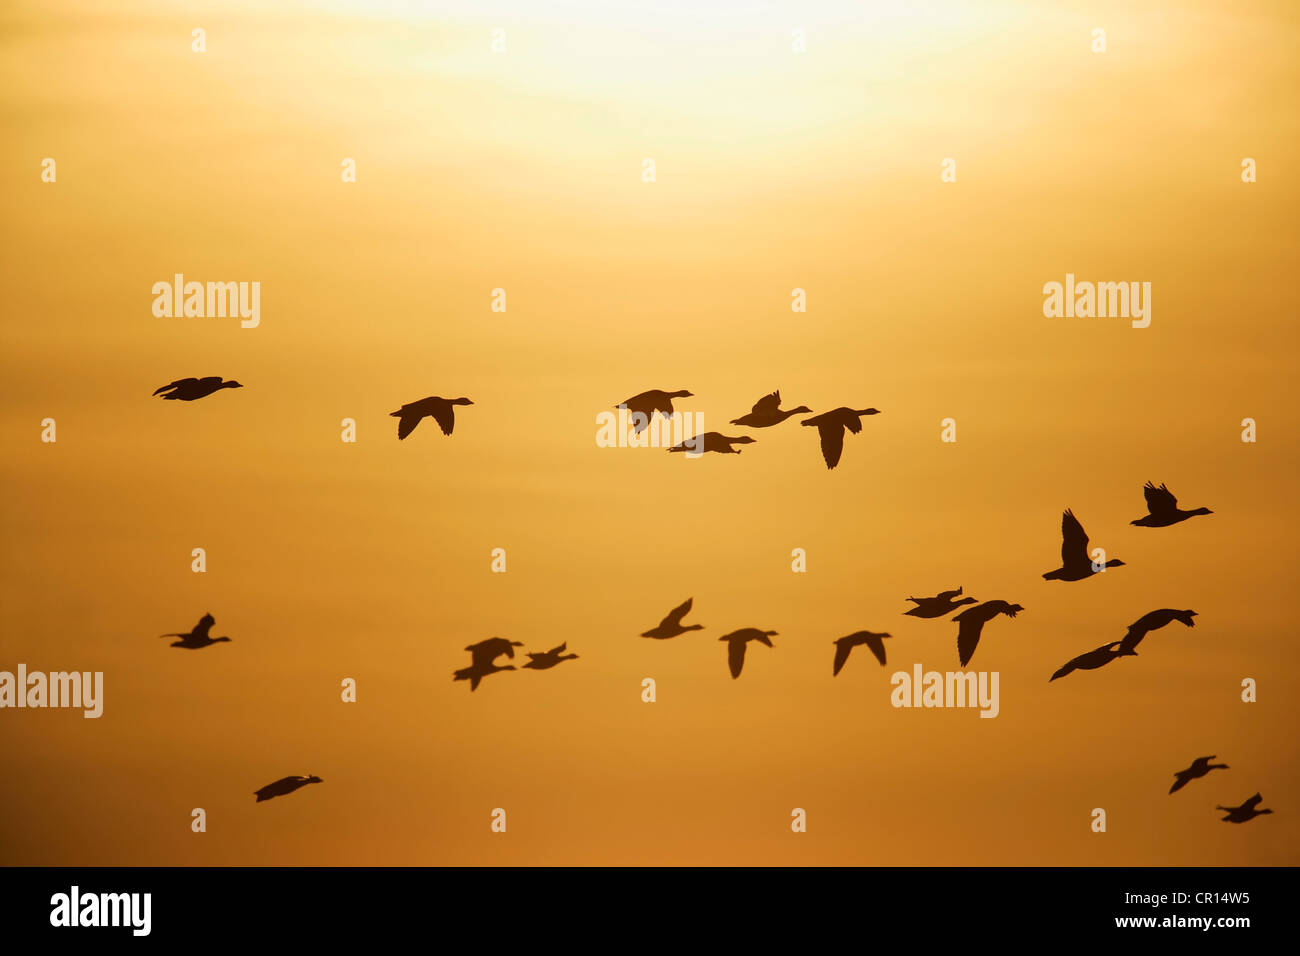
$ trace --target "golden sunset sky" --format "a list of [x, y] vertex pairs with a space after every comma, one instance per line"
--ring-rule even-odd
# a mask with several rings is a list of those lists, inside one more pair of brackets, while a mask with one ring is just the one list
[[[0, 199], [5, 310], [0, 357], [0, 669], [103, 671], [105, 711], [0, 710], [0, 864], [832, 864], [1299, 864], [1296, 404], [1300, 7], [1278, 2], [788, 2], [98, 2], [19, 0], [0, 9]], [[989, 623], [970, 669], [1000, 672], [1000, 714], [892, 708], [894, 670], [957, 670], [956, 624], [903, 617], [907, 598], [955, 588], [1027, 608]], [[689, 389], [708, 429], [756, 437], [737, 457], [596, 446], [596, 414], [645, 389]], [[753, 432], [727, 423], [775, 388], [788, 406], [878, 408], [832, 472], [798, 420]], [[1043, 283], [1079, 279], [1152, 282], [1152, 323], [1043, 317]], [[260, 281], [262, 322], [153, 316], [151, 286], [178, 273], [199, 281]], [[541, 651], [566, 640], [579, 661], [488, 677], [475, 693], [451, 679], [469, 644], [495, 635]], [[1198, 626], [1154, 631], [1134, 658], [1048, 684], [1057, 667], [1159, 607], [1196, 609]], [[1081, 583], [1050, 582], [1065, 507], [1121, 567]], [[470, 396], [449, 439], [429, 420], [399, 444], [391, 410], [429, 395]], [[1148, 479], [1215, 513], [1164, 529], [1135, 528]], [[732, 681], [718, 636], [746, 625], [780, 632]], [[245, 384], [191, 404], [150, 397], [172, 379], [212, 374]], [[891, 632], [885, 668], [862, 647], [832, 679], [833, 639], [861, 629]], [[663, 643], [636, 637], [689, 595], [703, 629]], [[229, 642], [191, 653], [156, 636], [189, 628], [208, 610]], [[1232, 827], [1214, 809], [1260, 791], [1275, 815]], [[325, 783], [261, 805], [251, 792], [281, 776], [312, 773]], [[1168, 796], [1174, 772], [1211, 753], [1230, 766]], [[492, 548], [507, 549], [508, 572], [490, 572]], [[342, 678], [357, 679], [358, 702], [340, 702]], [[192, 808], [207, 810], [207, 833], [190, 832]], [[1107, 833], [1090, 831], [1092, 808], [1107, 809]], [[1241, 182], [1242, 158], [1257, 160], [1258, 183]], [[808, 832], [791, 833], [792, 808], [807, 810]], [[508, 312], [490, 311], [492, 289], [507, 289]], [[194, 547], [207, 549], [207, 573], [190, 571]], [[340, 182], [343, 158], [356, 159], [357, 183]], [[1239, 700], [1245, 677], [1258, 681], [1258, 702]], [[807, 573], [791, 573], [792, 549], [806, 549]], [[807, 290], [807, 313], [790, 311], [793, 288]], [[506, 834], [488, 828], [495, 807], [508, 813]]]

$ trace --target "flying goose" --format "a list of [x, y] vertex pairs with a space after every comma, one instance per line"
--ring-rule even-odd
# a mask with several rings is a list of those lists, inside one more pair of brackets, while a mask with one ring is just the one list
[[453, 399], [448, 399], [432, 396], [421, 400], [404, 405], [396, 411], [389, 414], [393, 417], [398, 417], [398, 439], [403, 440], [412, 432], [423, 418], [432, 417], [439, 425], [444, 435], [451, 436], [454, 426], [454, 406], [459, 405], [465, 406], [475, 404], [469, 399], [464, 397]]
[[219, 375], [201, 378], [190, 377], [174, 381], [157, 389], [152, 395], [156, 396], [165, 392], [161, 397], [165, 400], [195, 401], [224, 388], [242, 388], [242, 384], [234, 380], [224, 381]]
[[642, 637], [662, 640], [672, 638], [692, 630], [703, 629], [703, 625], [696, 624], [688, 625], [682, 625], [682, 619], [693, 607], [693, 598], [688, 598], [685, 602], [675, 608], [666, 615], [657, 626], [639, 635]]
[[280, 779], [255, 791], [256, 797], [256, 802], [262, 802], [278, 796], [289, 794], [306, 785], [323, 782], [321, 778], [315, 775], [303, 776], [292, 775]]
[[1216, 809], [1227, 811], [1227, 815], [1221, 819], [1225, 822], [1244, 823], [1259, 815], [1272, 813], [1272, 809], [1255, 810], [1262, 799], [1261, 793], [1257, 793], [1237, 807], [1216, 806]]
[[1127, 655], [1136, 656], [1135, 648], [1149, 632], [1163, 627], [1176, 620], [1188, 627], [1193, 627], [1196, 612], [1192, 610], [1179, 610], [1166, 608], [1149, 612], [1130, 625], [1121, 643], [1121, 652]]
[[861, 410], [854, 410], [847, 407], [841, 407], [802, 421], [801, 426], [813, 426], [818, 428], [821, 448], [828, 470], [834, 469], [839, 462], [842, 454], [845, 428], [856, 435], [862, 430], [862, 424], [860, 420], [862, 416], [880, 414], [879, 410], [872, 408]]
[[1141, 518], [1131, 521], [1132, 525], [1148, 527], [1165, 527], [1188, 519], [1193, 516], [1213, 514], [1211, 510], [1203, 507], [1190, 510], [1182, 510], [1177, 507], [1177, 499], [1163, 483], [1158, 487], [1148, 480], [1144, 487], [1144, 493], [1149, 513]]
[[838, 675], [847, 661], [853, 648], [864, 644], [868, 646], [881, 665], [886, 666], [886, 653], [882, 639], [892, 636], [887, 633], [876, 633], [868, 631], [860, 631], [835, 640], [836, 649], [833, 666], [833, 676]]
[[790, 410], [780, 410], [781, 399], [779, 389], [761, 398], [753, 405], [750, 413], [730, 422], [732, 424], [758, 428], [777, 425], [796, 414], [812, 413], [811, 409], [802, 405]]
[[210, 613], [206, 613], [190, 632], [185, 633], [179, 632], [160, 635], [162, 637], [178, 637], [182, 639], [174, 642], [169, 646], [189, 649], [200, 649], [219, 642], [227, 642], [232, 640], [227, 636], [213, 638], [208, 635], [216, 620]]
[[978, 645], [984, 624], [1001, 613], [1013, 618], [1025, 608], [1017, 604], [1011, 604], [1002, 600], [992, 600], [969, 608], [958, 614], [952, 620], [959, 622], [959, 630], [957, 642], [960, 663], [963, 667], [968, 664]]
[[534, 669], [541, 670], [551, 668], [566, 660], [579, 659], [577, 654], [563, 654], [567, 647], [567, 641], [545, 652], [539, 653], [528, 652], [526, 656], [530, 659], [521, 666], [526, 669]]
[[755, 443], [755, 439], [747, 436], [735, 437], [728, 437], [716, 432], [707, 432], [702, 435], [695, 436], [667, 449], [670, 452], [688, 452], [696, 456], [709, 452], [713, 452], [725, 454], [739, 454], [742, 449], [732, 448], [732, 444], [742, 444]]
[[1042, 577], [1047, 580], [1076, 581], [1085, 579], [1103, 570], [1124, 565], [1123, 561], [1116, 559], [1107, 560], [1101, 570], [1094, 571], [1088, 551], [1088, 537], [1081, 524], [1070, 509], [1066, 509], [1062, 519], [1062, 567], [1043, 574]]
[[1133, 652], [1124, 650], [1120, 642], [1111, 642], [1084, 654], [1078, 656], [1069, 661], [1055, 672], [1049, 680], [1050, 682], [1067, 675], [1077, 669], [1091, 670], [1099, 668], [1121, 656]]
[[1212, 764], [1208, 762], [1216, 758], [1214, 754], [1206, 757], [1198, 757], [1188, 768], [1175, 772], [1176, 780], [1168, 792], [1172, 794], [1183, 787], [1192, 780], [1205, 776], [1213, 769], [1229, 769], [1227, 764]]
[[770, 648], [774, 646], [770, 640], [770, 636], [778, 635], [776, 631], [766, 631], [754, 628], [744, 628], [722, 636], [717, 640], [729, 643], [728, 656], [729, 667], [732, 678], [739, 678], [744, 663], [746, 646], [749, 641], [757, 641]]
[[922, 618], [934, 618], [944, 616], [963, 605], [977, 603], [976, 599], [969, 597], [965, 597], [960, 600], [953, 600], [964, 593], [961, 587], [957, 589], [940, 592], [937, 596], [918, 599], [909, 596], [907, 600], [913, 602], [916, 606], [904, 612], [905, 615], [914, 616]]
[[672, 402], [673, 398], [682, 398], [693, 397], [693, 393], [687, 390], [679, 390], [670, 392], [662, 390], [650, 390], [631, 397], [614, 407], [626, 409], [634, 421], [634, 431], [638, 434], [646, 429], [654, 413], [658, 412], [665, 418], [670, 418], [674, 412]]

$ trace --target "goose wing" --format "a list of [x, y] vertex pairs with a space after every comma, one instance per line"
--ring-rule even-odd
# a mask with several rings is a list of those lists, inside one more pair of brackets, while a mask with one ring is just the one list
[[1163, 483], [1158, 487], [1151, 482], [1147, 482], [1144, 488], [1144, 496], [1151, 515], [1166, 514], [1177, 510], [1177, 499]]
[[1242, 804], [1240, 809], [1253, 810], [1258, 804], [1262, 802], [1262, 795], [1258, 792]]
[[1063, 567], [1068, 568], [1089, 562], [1087, 549], [1088, 537], [1083, 527], [1071, 510], [1067, 509], [1063, 514], [1062, 523], [1062, 535], [1063, 539], [1061, 551]]
[[871, 634], [866, 635], [866, 643], [876, 658], [882, 666], [886, 666], [886, 655], [885, 648], [883, 644], [883, 637], [889, 635]]
[[967, 613], [954, 618], [959, 622], [959, 630], [957, 642], [960, 664], [964, 667], [969, 663], [978, 645], [985, 620], [985, 618]]
[[197, 637], [204, 638], [208, 638], [211, 627], [216, 623], [214, 617], [210, 614], [205, 614], [200, 620], [193, 630], [192, 634]]
[[745, 657], [746, 641], [737, 639], [733, 639], [728, 642], [729, 647], [728, 656], [728, 660], [730, 672], [733, 678], [738, 678], [741, 673]]
[[191, 383], [198, 384], [198, 379], [191, 377], [173, 381], [167, 385], [160, 387], [152, 394], [156, 396], [162, 392], [173, 389], [179, 388]]
[[454, 426], [454, 411], [452, 405], [445, 401], [433, 402], [429, 413], [439, 425], [444, 435], [451, 436]]
[[671, 611], [664, 617], [660, 623], [660, 628], [673, 628], [681, 626], [681, 622], [685, 615], [690, 612], [693, 605], [693, 596]]
[[398, 438], [401, 440], [408, 436], [416, 427], [424, 416], [419, 413], [406, 410], [409, 406], [399, 413], [392, 413], [399, 416], [398, 431]]
[[850, 656], [852, 649], [852, 644], [846, 639], [840, 639], [835, 642], [836, 646], [833, 668], [833, 676], [840, 672]]
[[758, 400], [752, 407], [751, 412], [757, 414], [774, 413], [778, 411], [781, 402], [779, 390], [766, 395]]
[[828, 469], [834, 469], [841, 459], [844, 439], [844, 429], [842, 424], [834, 422], [824, 422], [817, 425], [821, 449]]
[[964, 588], [960, 587], [954, 590], [950, 590], [939, 592], [936, 596], [936, 600], [949, 601], [957, 597], [961, 596]]

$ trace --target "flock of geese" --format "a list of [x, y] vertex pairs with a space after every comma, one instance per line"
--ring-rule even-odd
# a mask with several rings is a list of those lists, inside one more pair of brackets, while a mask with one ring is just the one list
[[[927, 597], [907, 597], [913, 606], [902, 613], [922, 619], [950, 618], [958, 624], [957, 640], [958, 661], [963, 668], [972, 661], [986, 624], [1001, 615], [1014, 619], [1024, 606], [999, 599], [980, 602], [958, 588]], [[1137, 656], [1136, 646], [1150, 633], [1175, 621], [1192, 628], [1196, 611], [1164, 608], [1148, 612], [1127, 628], [1125, 636], [1070, 659], [1050, 676], [1049, 683], [1077, 671], [1098, 669], [1122, 657]], [[1087, 531], [1069, 508], [1062, 515], [1061, 567], [1041, 574], [1046, 581], [1078, 582], [1126, 564], [1121, 559], [1092, 560]], [[799, 424], [817, 428], [826, 468], [834, 469], [842, 457], [845, 433], [861, 433], [862, 418], [880, 413], [878, 409], [840, 407], [804, 420]], [[398, 419], [398, 440], [405, 440], [426, 416], [435, 420], [444, 435], [451, 436], [455, 425], [454, 407], [474, 405], [470, 399], [432, 396], [403, 405], [390, 415]], [[494, 637], [468, 646], [470, 666], [453, 671], [453, 681], [468, 681], [473, 692], [487, 675], [516, 670], [513, 664], [497, 664], [499, 658], [513, 659], [520, 642]], [[1181, 509], [1166, 485], [1147, 482], [1143, 489], [1148, 513], [1130, 522], [1133, 526], [1163, 528], [1212, 512], [1208, 508]], [[638, 394], [614, 406], [628, 412], [637, 435], [647, 429], [654, 415], [673, 416], [673, 399], [694, 397], [690, 391], [653, 389]], [[796, 415], [813, 414], [806, 405], [782, 410], [780, 391], [773, 391], [756, 401], [750, 411], [729, 423], [748, 428], [771, 428]], [[727, 645], [727, 666], [733, 679], [740, 677], [751, 641], [772, 648], [777, 631], [746, 626], [717, 638]], [[833, 640], [832, 677], [840, 674], [855, 647], [866, 646], [882, 667], [886, 665], [885, 633], [862, 630]], [[152, 393], [166, 400], [193, 401], [242, 384], [211, 376], [176, 380]], [[707, 432], [666, 449], [670, 452], [740, 454], [739, 445], [755, 443], [755, 438]], [[691, 597], [670, 611], [659, 623], [639, 636], [664, 641], [701, 629], [704, 625], [682, 623], [694, 605]], [[215, 619], [207, 612], [189, 632], [162, 635], [179, 638], [170, 646], [194, 650], [232, 639], [209, 635]], [[567, 642], [542, 652], [527, 652], [523, 669], [546, 670], [579, 656], [567, 651]], [[255, 791], [259, 802], [292, 792], [307, 784], [322, 782], [317, 776], [289, 776]], [[1224, 764], [1210, 764], [1213, 756], [1199, 758], [1177, 774], [1171, 794], [1214, 769], [1228, 769]], [[1240, 823], [1273, 811], [1256, 809], [1262, 798], [1258, 793], [1238, 807], [1216, 807], [1227, 812], [1224, 821]]]

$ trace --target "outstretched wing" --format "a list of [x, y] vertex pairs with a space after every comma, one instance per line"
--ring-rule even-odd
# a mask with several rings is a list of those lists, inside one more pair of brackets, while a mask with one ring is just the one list
[[760, 414], [767, 413], [774, 413], [779, 410], [780, 402], [780, 394], [778, 390], [759, 399], [752, 407], [752, 413]]
[[836, 650], [833, 667], [833, 676], [838, 674], [842, 669], [851, 654], [852, 646], [847, 640], [839, 640], [835, 642], [836, 646]]
[[1186, 771], [1180, 771], [1175, 773], [1176, 780], [1168, 792], [1172, 794], [1187, 784], [1192, 778], [1188, 776]]
[[1065, 664], [1055, 672], [1049, 680], [1050, 682], [1067, 675], [1076, 669], [1078, 658], [1076, 657]]
[[1262, 797], [1260, 793], [1257, 793], [1242, 804], [1242, 809], [1252, 810], [1262, 801]]
[[728, 659], [730, 672], [733, 678], [738, 678], [742, 670], [745, 656], [746, 642], [741, 640], [732, 640], [728, 642], [729, 647]]
[[834, 469], [841, 459], [843, 447], [844, 435], [843, 426], [837, 423], [825, 423], [817, 425], [820, 438], [820, 446], [828, 469]]
[[197, 384], [198, 379], [191, 377], [174, 381], [167, 385], [160, 387], [152, 394], [155, 396], [165, 391], [178, 388], [191, 383]]
[[407, 412], [400, 415], [398, 429], [398, 436], [399, 440], [404, 439], [416, 428], [423, 416], [417, 413], [411, 413]]
[[449, 403], [444, 402], [435, 404], [430, 413], [440, 427], [444, 435], [451, 436], [454, 426], [454, 411], [453, 406]]
[[206, 638], [209, 636], [209, 632], [215, 621], [214, 617], [209, 613], [204, 615], [195, 627], [192, 633], [195, 637]]
[[935, 598], [939, 600], [951, 600], [962, 595], [963, 591], [962, 586], [954, 590], [941, 591]]
[[691, 597], [670, 612], [662, 620], [660, 624], [661, 628], [679, 627], [683, 618], [691, 610], [693, 603], [693, 597]]
[[885, 648], [883, 644], [883, 635], [878, 635], [872, 634], [867, 637], [866, 642], [871, 651], [882, 666], [886, 666], [886, 655]]
[[547, 651], [547, 656], [557, 655], [563, 653], [567, 648], [567, 641]]
[[1158, 487], [1148, 481], [1144, 487], [1144, 494], [1150, 514], [1155, 515], [1170, 513], [1177, 509], [1177, 499], [1167, 488], [1163, 483]]
[[1088, 537], [1081, 524], [1071, 510], [1067, 509], [1063, 514], [1062, 523], [1062, 532], [1063, 540], [1061, 552], [1063, 567], [1068, 568], [1089, 562], [1087, 550]]
[[959, 625], [959, 632], [957, 642], [960, 664], [964, 667], [969, 663], [978, 645], [982, 631], [984, 620], [976, 615], [964, 615], [957, 618]]

